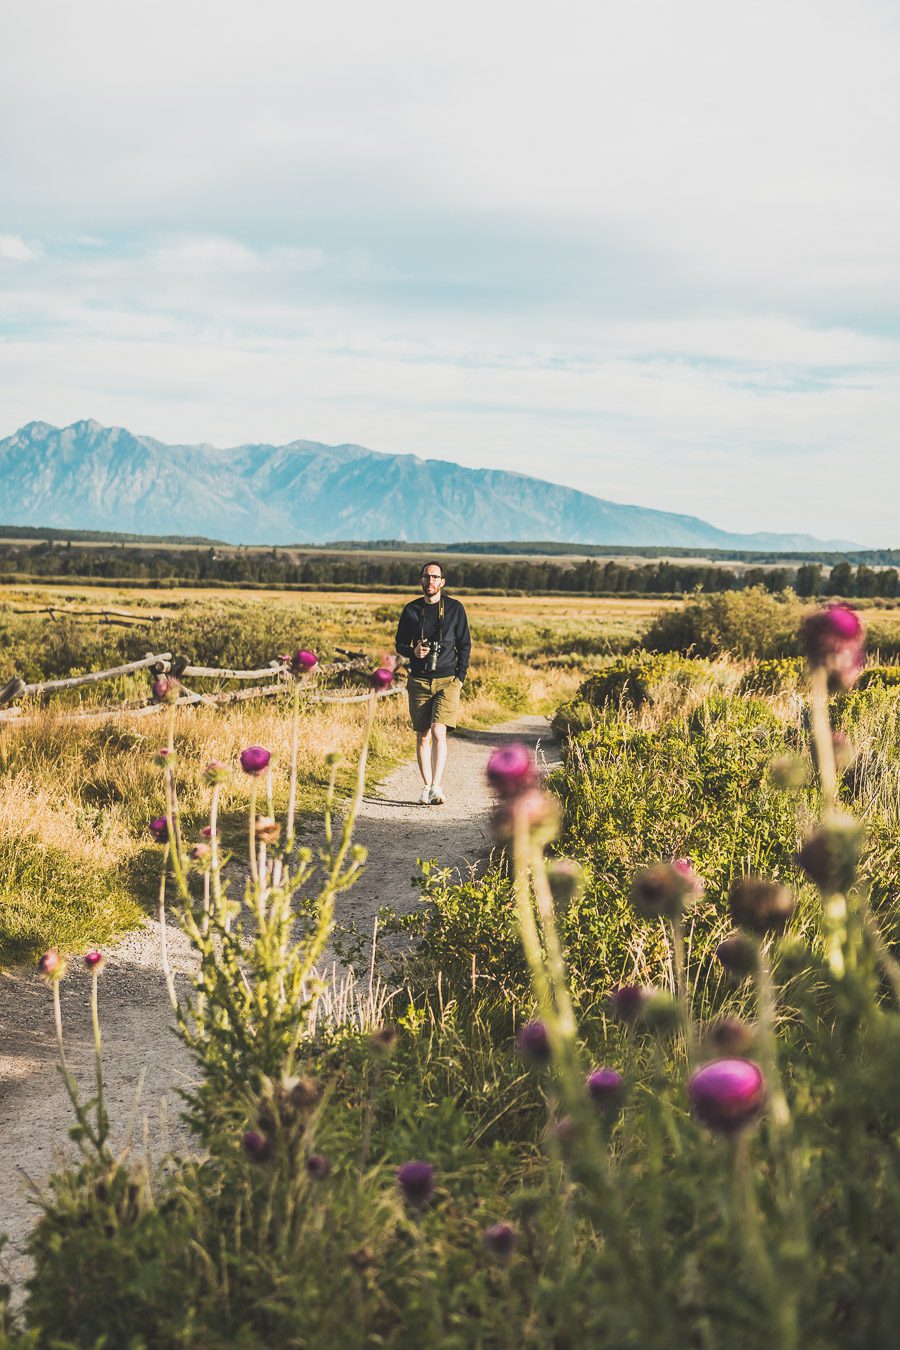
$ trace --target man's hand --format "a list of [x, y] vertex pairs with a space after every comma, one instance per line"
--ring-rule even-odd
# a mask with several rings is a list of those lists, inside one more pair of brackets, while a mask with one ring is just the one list
[[419, 659], [424, 659], [428, 654], [430, 650], [430, 643], [421, 639], [413, 649], [414, 655]]

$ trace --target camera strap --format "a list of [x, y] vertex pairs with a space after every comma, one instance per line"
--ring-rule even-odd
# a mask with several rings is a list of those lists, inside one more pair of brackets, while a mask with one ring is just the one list
[[[445, 610], [443, 593], [441, 593], [438, 602], [438, 617], [437, 640], [438, 644], [442, 644], [443, 634], [443, 629]], [[425, 641], [424, 622], [425, 616], [429, 607], [423, 597], [421, 604], [420, 641]]]

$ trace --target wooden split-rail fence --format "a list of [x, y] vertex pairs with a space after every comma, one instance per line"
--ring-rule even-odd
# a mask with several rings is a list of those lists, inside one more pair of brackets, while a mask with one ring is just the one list
[[[0, 721], [23, 721], [36, 714], [19, 705], [19, 700], [40, 699], [42, 703], [51, 695], [92, 685], [145, 670], [152, 679], [170, 673], [183, 683], [176, 704], [217, 706], [258, 698], [274, 697], [285, 692], [296, 679], [288, 662], [277, 658], [261, 669], [244, 670], [196, 665], [185, 658], [163, 653], [149, 653], [142, 658], [114, 668], [54, 680], [29, 683], [15, 675], [0, 690]], [[166, 705], [148, 698], [112, 706], [81, 708], [61, 715], [77, 719], [104, 718], [121, 715], [140, 716], [153, 714]], [[361, 653], [343, 652], [344, 660], [320, 664], [316, 669], [316, 675], [350, 677], [359, 676], [358, 684], [364, 683], [372, 663]], [[250, 687], [235, 690], [201, 693], [186, 687], [182, 681], [194, 678], [247, 682]], [[307, 689], [304, 701], [319, 703], [353, 703], [367, 700], [370, 692], [338, 693]], [[396, 685], [378, 693], [378, 697], [388, 697], [400, 691], [403, 685]]]

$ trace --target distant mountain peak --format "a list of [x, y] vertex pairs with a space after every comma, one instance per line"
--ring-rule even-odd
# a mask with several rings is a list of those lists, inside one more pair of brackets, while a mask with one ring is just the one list
[[150, 534], [204, 536], [245, 544], [323, 543], [333, 539], [428, 538], [445, 542], [535, 540], [592, 544], [796, 550], [857, 547], [845, 541], [821, 541], [801, 534], [732, 534], [689, 515], [620, 504], [526, 475], [494, 469], [470, 469], [444, 459], [428, 459], [418, 454], [388, 454], [350, 443], [334, 446], [298, 439], [286, 445], [246, 444], [225, 450], [203, 444], [173, 446], [86, 418], [61, 429], [36, 420], [0, 442], [0, 519], [9, 524]]

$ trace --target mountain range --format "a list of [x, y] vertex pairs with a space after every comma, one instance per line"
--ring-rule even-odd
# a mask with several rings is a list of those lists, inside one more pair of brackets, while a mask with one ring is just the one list
[[382, 454], [354, 444], [331, 446], [300, 439], [285, 445], [247, 444], [225, 450], [207, 444], [173, 445], [85, 419], [61, 429], [35, 420], [0, 442], [0, 519], [4, 524], [172, 535], [202, 535], [232, 543], [277, 545], [391, 538], [447, 542], [534, 539], [591, 544], [679, 546], [769, 550], [842, 549], [855, 546], [845, 540], [818, 540], [806, 534], [733, 534], [692, 516], [612, 502], [583, 492], [513, 472], [471, 468], [409, 454]]

